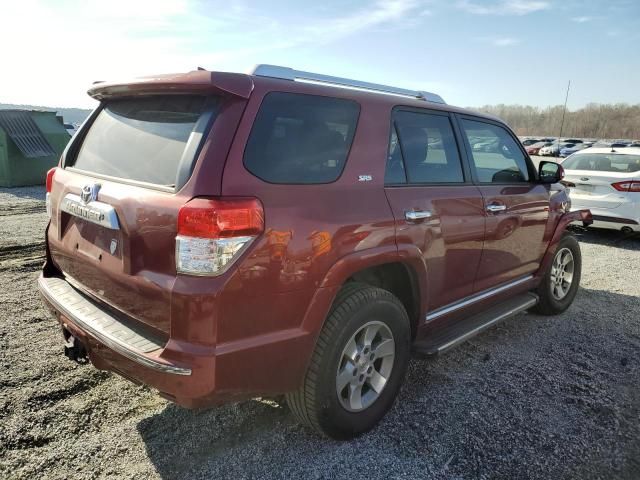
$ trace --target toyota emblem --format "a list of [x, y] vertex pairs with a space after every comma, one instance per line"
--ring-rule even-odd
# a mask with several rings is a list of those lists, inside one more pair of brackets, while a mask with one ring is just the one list
[[100, 189], [101, 185], [97, 183], [87, 184], [82, 187], [80, 198], [85, 205], [97, 199], [97, 196]]

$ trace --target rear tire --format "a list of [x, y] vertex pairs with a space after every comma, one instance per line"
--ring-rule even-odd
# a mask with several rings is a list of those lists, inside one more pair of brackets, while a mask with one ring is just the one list
[[564, 311], [571, 305], [578, 291], [581, 275], [581, 253], [579, 244], [574, 235], [568, 233], [563, 236], [558, 245], [549, 269], [544, 276], [536, 291], [539, 297], [539, 302], [531, 311], [544, 315], [555, 315]]
[[348, 283], [338, 294], [319, 336], [312, 358], [301, 387], [297, 391], [287, 395], [287, 401], [296, 418], [305, 425], [326, 436], [341, 440], [353, 438], [373, 428], [392, 406], [404, 378], [410, 355], [411, 330], [406, 310], [400, 301], [389, 291], [359, 283]]

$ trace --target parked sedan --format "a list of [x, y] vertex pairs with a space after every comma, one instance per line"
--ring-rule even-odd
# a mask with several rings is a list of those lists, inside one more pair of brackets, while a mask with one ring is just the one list
[[525, 149], [529, 155], [538, 155], [541, 148], [545, 147], [550, 146], [553, 144], [549, 142], [539, 142], [532, 145], [527, 146]]
[[541, 141], [538, 139], [533, 138], [529, 138], [522, 141], [523, 146], [528, 147], [526, 146], [530, 146], [536, 143], [538, 143]]
[[558, 157], [562, 148], [572, 147], [576, 144], [568, 143], [553, 143], [552, 145], [541, 148], [539, 152], [539, 156], [551, 156]]
[[580, 143], [570, 147], [561, 148], [559, 157], [567, 157], [578, 151], [591, 147], [593, 145], [590, 143]]
[[572, 210], [590, 209], [593, 215], [593, 226], [597, 227], [620, 230], [624, 232], [640, 231], [640, 148], [626, 148], [614, 151], [610, 148], [592, 148], [578, 152], [565, 159], [561, 164], [565, 171], [564, 184], [568, 187], [572, 204]]
[[487, 140], [483, 140], [473, 144], [472, 147], [473, 151], [486, 152], [492, 152], [494, 153], [498, 151], [499, 145], [499, 141], [496, 139], [491, 139]]

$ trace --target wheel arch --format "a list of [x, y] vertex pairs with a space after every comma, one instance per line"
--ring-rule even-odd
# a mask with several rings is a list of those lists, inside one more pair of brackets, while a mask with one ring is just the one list
[[352, 253], [342, 258], [331, 267], [321, 283], [319, 291], [324, 291], [323, 306], [322, 310], [324, 314], [321, 319], [314, 315], [315, 319], [305, 318], [305, 329], [310, 329], [316, 332], [320, 331], [340, 289], [346, 284], [354, 281], [385, 289], [394, 294], [404, 305], [411, 322], [412, 337], [415, 336], [426, 309], [426, 267], [421, 251], [414, 245], [389, 245]]
[[573, 222], [579, 221], [586, 225], [593, 223], [591, 212], [588, 210], [578, 210], [572, 212], [566, 213], [561, 216], [556, 226], [544, 256], [542, 260], [536, 276], [539, 280], [542, 278], [550, 267], [552, 261], [557, 249], [558, 244], [567, 231], [567, 227]]

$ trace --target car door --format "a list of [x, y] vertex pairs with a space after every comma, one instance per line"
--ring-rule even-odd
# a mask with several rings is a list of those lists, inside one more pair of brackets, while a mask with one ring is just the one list
[[[484, 245], [474, 289], [477, 292], [527, 277], [538, 269], [546, 246], [543, 238], [549, 215], [550, 194], [548, 185], [537, 183], [534, 166], [513, 134], [500, 123], [469, 116], [457, 116], [467, 148], [472, 177], [482, 195], [486, 229]], [[493, 140], [496, 147], [488, 152], [471, 148], [471, 140], [483, 139], [487, 142]]]
[[484, 205], [479, 189], [472, 184], [468, 169], [463, 163], [451, 116], [445, 112], [417, 109], [395, 109], [392, 115], [392, 129], [385, 181], [385, 191], [393, 212], [396, 224], [396, 236], [398, 244], [416, 245], [420, 250], [427, 270], [427, 307], [430, 311], [453, 302], [471, 294], [481, 256], [484, 231]]

